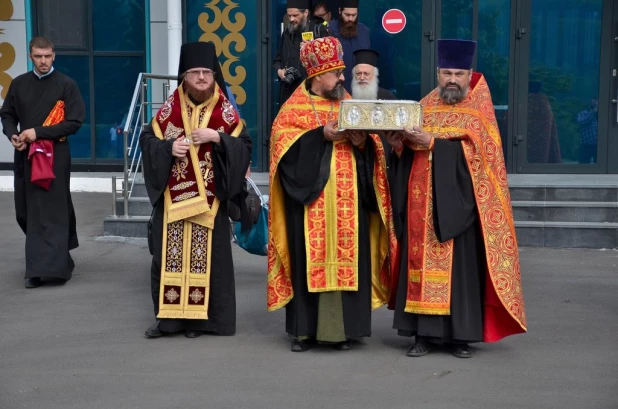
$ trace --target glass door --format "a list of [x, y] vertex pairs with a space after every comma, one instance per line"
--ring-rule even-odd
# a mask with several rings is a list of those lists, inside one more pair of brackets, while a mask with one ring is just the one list
[[608, 101], [607, 105], [610, 111], [608, 116], [609, 120], [607, 125], [608, 129], [608, 173], [618, 173], [618, 3], [614, 2], [613, 7], [613, 12], [611, 16], [611, 28], [609, 36], [611, 44], [610, 63], [610, 68], [608, 71], [610, 74], [610, 85], [607, 89], [609, 90]]
[[511, 48], [511, 18], [512, 0], [477, 0], [473, 1], [455, 0], [441, 0], [438, 13], [440, 38], [445, 39], [453, 38], [477, 41], [477, 53], [475, 58], [474, 69], [483, 74], [490, 88], [497, 121], [502, 140], [504, 158], [508, 167], [509, 163], [508, 125], [509, 111]]
[[[368, 26], [370, 33], [370, 40], [371, 48], [379, 52], [379, 86], [396, 94], [399, 99], [420, 100], [430, 89], [422, 89], [421, 82], [421, 65], [425, 64], [423, 47], [427, 44], [428, 37], [424, 37], [422, 24], [423, 0], [377, 0], [372, 2], [364, 2], [359, 8], [359, 21]], [[382, 25], [382, 18], [388, 9], [399, 9], [406, 15], [406, 27], [397, 34], [390, 34], [385, 31]]]
[[517, 101], [520, 108], [518, 128], [513, 142], [516, 150], [516, 173], [608, 173], [609, 128], [603, 119], [608, 117], [611, 105], [607, 94], [612, 78], [606, 74], [610, 64], [610, 55], [606, 52], [610, 38], [608, 29], [613, 12], [613, 0], [531, 0], [523, 2], [522, 27], [517, 29], [517, 37], [522, 39], [521, 53], [526, 55], [518, 61], [519, 76]]

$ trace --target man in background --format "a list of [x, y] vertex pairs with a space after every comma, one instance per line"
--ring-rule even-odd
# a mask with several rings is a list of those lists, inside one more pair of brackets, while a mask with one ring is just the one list
[[580, 128], [581, 135], [579, 161], [580, 164], [596, 164], [597, 160], [597, 142], [598, 120], [598, 99], [592, 99], [587, 108], [577, 114], [577, 122]]
[[352, 69], [354, 65], [354, 51], [361, 49], [367, 49], [371, 48], [370, 39], [370, 32], [368, 27], [358, 21], [358, 0], [342, 0], [339, 9], [339, 18], [333, 21], [329, 24], [329, 28], [334, 36], [338, 38], [343, 47], [346, 69], [344, 73], [345, 77], [344, 86], [349, 93], [351, 91]]
[[[383, 88], [379, 87], [379, 71], [377, 67], [379, 54], [376, 51], [368, 49], [359, 49], [354, 52], [355, 65], [353, 71], [354, 76], [352, 80], [352, 96], [354, 99], [371, 100], [396, 100], [397, 98], [393, 93]], [[383, 143], [388, 164], [389, 164], [391, 148], [387, 142], [383, 132], [377, 132]]]
[[379, 78], [378, 61], [379, 53], [373, 50], [367, 49], [359, 49], [354, 52], [354, 63], [353, 76], [351, 88], [352, 90], [351, 94], [354, 99], [377, 100], [394, 100], [398, 98], [390, 91], [383, 88], [379, 87]]
[[287, 15], [289, 22], [284, 29], [277, 54], [273, 62], [273, 67], [276, 71], [280, 82], [280, 90], [279, 103], [281, 107], [294, 91], [302, 82], [307, 76], [306, 71], [302, 65], [300, 59], [300, 49], [303, 42], [303, 33], [311, 33], [313, 39], [328, 36], [327, 24], [319, 24], [309, 18], [308, 0], [287, 0]]
[[327, 3], [323, 1], [318, 1], [320, 2], [315, 3], [313, 7], [313, 16], [315, 17], [324, 20], [328, 25], [332, 20], [332, 14]]

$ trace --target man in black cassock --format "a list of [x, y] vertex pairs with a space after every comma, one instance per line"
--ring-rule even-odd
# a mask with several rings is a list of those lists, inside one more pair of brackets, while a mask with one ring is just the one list
[[344, 86], [349, 92], [351, 89], [351, 81], [353, 77], [354, 57], [354, 51], [360, 49], [367, 49], [371, 48], [371, 37], [369, 28], [364, 24], [359, 21], [359, 0], [338, 0], [339, 11], [339, 15], [337, 19], [333, 19], [329, 24], [329, 29], [335, 37], [339, 39], [343, 47], [344, 55], [344, 61], [346, 66]]
[[351, 87], [352, 91], [352, 96], [354, 99], [375, 100], [396, 100], [397, 98], [392, 92], [379, 86], [379, 77], [378, 62], [379, 52], [369, 49], [359, 49], [354, 52], [354, 63], [352, 83]]
[[302, 65], [300, 59], [300, 47], [303, 42], [302, 33], [307, 32], [312, 33], [314, 39], [329, 35], [327, 24], [322, 20], [319, 22], [314, 19], [309, 18], [308, 0], [287, 0], [287, 15], [289, 22], [285, 27], [283, 32], [277, 53], [272, 65], [276, 71], [280, 82], [280, 97], [279, 102], [280, 106], [284, 104], [294, 91], [302, 82], [307, 76], [306, 70]]
[[420, 101], [424, 111], [423, 125], [397, 133], [387, 132], [386, 136], [393, 145], [391, 189], [395, 227], [400, 243], [396, 288], [395, 310], [393, 326], [401, 336], [416, 336], [406, 355], [412, 357], [421, 357], [437, 346], [447, 346], [457, 358], [469, 358], [473, 355], [469, 344], [475, 342], [494, 342], [506, 336], [527, 331], [521, 284], [520, 264], [500, 137], [493, 109], [490, 91], [483, 75], [471, 69], [476, 48], [475, 41], [442, 39], [438, 43], [438, 87]]
[[140, 137], [145, 183], [150, 200], [154, 208], [149, 236], [153, 256], [151, 268], [151, 288], [155, 315], [158, 319], [144, 334], [149, 338], [161, 337], [164, 333], [184, 332], [186, 337], [195, 338], [208, 331], [220, 335], [233, 335], [236, 330], [234, 274], [228, 214], [228, 201], [240, 198], [251, 155], [251, 140], [238, 113], [228, 100], [223, 76], [214, 45], [208, 42], [196, 42], [182, 45], [178, 73], [180, 85], [161, 108], [149, 126], [145, 126]]
[[[12, 81], [0, 113], [4, 132], [15, 149], [14, 158], [14, 195], [17, 222], [26, 235], [26, 259], [25, 288], [39, 287], [44, 281], [64, 283], [70, 279], [75, 265], [69, 251], [78, 247], [75, 214], [70, 193], [70, 178], [71, 156], [67, 137], [77, 132], [81, 126], [85, 115], [85, 104], [75, 81], [54, 69], [53, 64], [55, 56], [53, 43], [44, 37], [34, 37], [30, 43], [30, 58], [34, 65], [33, 71], [20, 75]], [[32, 182], [33, 170], [32, 163], [28, 158], [31, 144], [36, 141], [48, 143], [53, 153], [53, 172], [55, 176], [48, 190]], [[59, 101], [64, 103], [64, 119], [50, 126], [42, 126]]]
[[[379, 86], [378, 52], [370, 49], [359, 49], [354, 52], [354, 61], [353, 76], [351, 84], [352, 98], [366, 100], [396, 100], [397, 98], [392, 92]], [[391, 148], [386, 139], [383, 132], [377, 132], [382, 141], [387, 159], [387, 164], [390, 159]]]
[[363, 131], [337, 131], [337, 121], [341, 100], [349, 98], [343, 87], [343, 52], [339, 41], [332, 36], [313, 40], [304, 47], [301, 56], [309, 76], [281, 109], [273, 125], [272, 133], [269, 206], [268, 309], [272, 311], [286, 306], [286, 331], [293, 339], [291, 347], [292, 352], [305, 352], [316, 342], [328, 343], [340, 350], [350, 350], [350, 339], [371, 336], [371, 310], [384, 304], [388, 296], [389, 284], [387, 259], [389, 243], [390, 209], [384, 156], [380, 139]]

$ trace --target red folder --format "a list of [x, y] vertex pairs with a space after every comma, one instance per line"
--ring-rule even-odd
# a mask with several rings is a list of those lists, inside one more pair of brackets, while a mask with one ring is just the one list
[[[38, 139], [30, 144], [28, 158], [31, 162], [31, 182], [40, 186], [49, 191], [52, 180], [56, 178], [53, 170], [54, 156], [54, 143], [52, 140]], [[64, 101], [58, 101], [43, 124], [43, 126], [52, 126], [64, 121]]]

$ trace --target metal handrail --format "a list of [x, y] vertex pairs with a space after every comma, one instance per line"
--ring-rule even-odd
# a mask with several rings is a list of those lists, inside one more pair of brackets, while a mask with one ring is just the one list
[[[168, 96], [170, 88], [170, 81], [176, 81], [178, 77], [171, 75], [166, 75], [146, 73], [139, 73], [127, 116], [123, 131], [124, 136], [123, 141], [124, 162], [123, 189], [123, 195], [124, 217], [129, 217], [129, 199], [131, 196], [140, 165], [142, 156], [139, 147], [139, 137], [146, 122], [147, 110], [164, 103]], [[163, 85], [162, 99], [155, 102], [153, 96], [148, 94], [149, 80], [167, 80]]]

